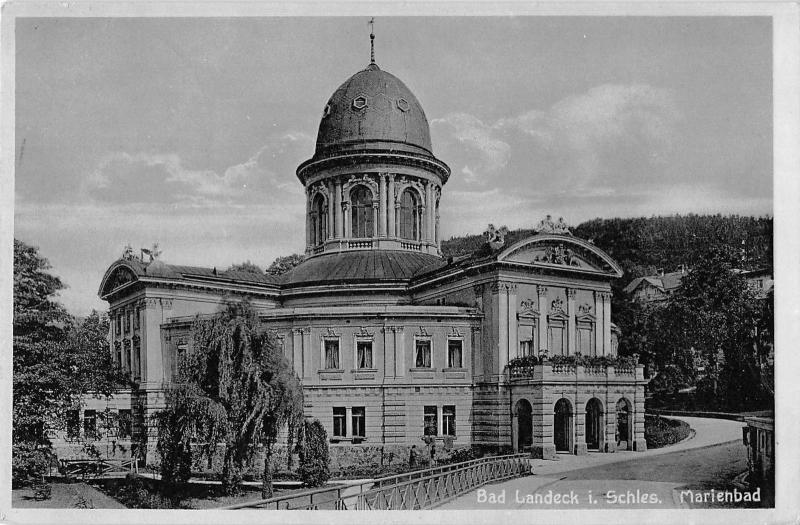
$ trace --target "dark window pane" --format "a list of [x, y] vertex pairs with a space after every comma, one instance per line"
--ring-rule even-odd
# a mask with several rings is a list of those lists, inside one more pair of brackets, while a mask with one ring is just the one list
[[339, 345], [338, 340], [325, 340], [325, 369], [339, 369]]
[[445, 405], [442, 410], [443, 424], [443, 434], [446, 435], [455, 436], [455, 416], [456, 418], [455, 406], [451, 405]]
[[365, 407], [352, 407], [352, 435], [355, 437], [365, 437]]
[[95, 438], [97, 434], [96, 411], [92, 410], [84, 410], [84, 437], [88, 439], [89, 438]]
[[460, 340], [448, 340], [448, 367], [453, 368], [462, 368], [462, 350], [463, 342]]
[[430, 340], [416, 340], [416, 346], [415, 367], [420, 368], [431, 368], [431, 344]]
[[132, 426], [131, 411], [126, 409], [119, 410], [118, 431], [118, 438], [129, 438], [131, 435]]
[[424, 436], [436, 436], [438, 433], [437, 408], [436, 406], [424, 406]]
[[333, 437], [346, 437], [346, 407], [333, 407]]
[[414, 194], [411, 190], [407, 189], [403, 191], [400, 199], [399, 218], [399, 234], [402, 239], [417, 240], [418, 232], [418, 205], [417, 200]]
[[357, 344], [357, 367], [363, 369], [369, 369], [373, 368], [372, 353], [372, 342], [366, 341], [358, 341]]
[[67, 438], [75, 438], [79, 437], [79, 427], [80, 423], [79, 418], [79, 410], [67, 410]]
[[374, 231], [373, 208], [372, 204], [373, 198], [372, 192], [366, 186], [357, 186], [351, 193], [351, 229], [352, 231], [351, 236], [361, 238], [374, 236]]

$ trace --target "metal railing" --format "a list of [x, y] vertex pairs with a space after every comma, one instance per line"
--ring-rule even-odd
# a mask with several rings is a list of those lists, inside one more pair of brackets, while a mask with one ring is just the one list
[[223, 509], [326, 510], [405, 510], [424, 509], [434, 507], [488, 483], [531, 473], [530, 456], [526, 454], [505, 455], [489, 457], [376, 479], [369, 482], [344, 486], [318, 489], [269, 499], [255, 501], [224, 507]]
[[83, 479], [92, 478], [115, 477], [120, 477], [125, 475], [130, 472], [134, 473], [138, 473], [138, 463], [137, 459], [125, 460], [95, 459], [60, 459], [61, 468], [60, 470], [65, 477], [79, 477]]

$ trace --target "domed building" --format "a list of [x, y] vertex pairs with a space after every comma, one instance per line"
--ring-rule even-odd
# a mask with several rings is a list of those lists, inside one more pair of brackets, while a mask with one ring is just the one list
[[315, 152], [296, 169], [306, 197], [306, 259], [287, 274], [276, 276], [175, 265], [128, 255], [111, 264], [101, 282], [98, 295], [109, 303], [113, 358], [131, 374], [135, 387], [114, 397], [109, 406], [133, 422], [119, 443], [128, 442], [150, 457], [154, 449], [146, 424], [149, 415], [163, 406], [163, 392], [172, 379], [177, 356], [191, 350], [190, 327], [195, 316], [215, 313], [226, 298], [248, 298], [303, 382], [306, 416], [321, 420], [328, 432], [333, 460], [343, 466], [358, 448], [361, 455], [393, 453], [404, 462], [411, 446], [438, 439], [445, 448], [477, 445], [487, 448], [527, 451], [547, 459], [560, 452], [644, 450], [644, 381], [642, 367], [616, 357], [616, 335], [611, 321], [610, 282], [623, 274], [619, 266], [597, 246], [574, 237], [562, 222], [542, 221], [535, 236], [514, 240], [490, 226], [485, 246], [469, 256], [444, 259], [440, 252], [439, 201], [451, 169], [434, 155], [427, 118], [418, 100], [405, 84], [373, 62], [344, 82], [322, 106]]

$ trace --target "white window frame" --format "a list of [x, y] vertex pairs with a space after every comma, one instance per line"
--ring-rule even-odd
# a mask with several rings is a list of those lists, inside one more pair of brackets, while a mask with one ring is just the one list
[[[323, 336], [321, 339], [321, 363], [320, 370], [342, 370], [343, 366], [342, 357], [343, 359], [341, 340], [341, 336]], [[326, 341], [337, 342], [338, 358], [338, 368], [327, 368], [326, 351]]]
[[[348, 412], [347, 407], [339, 406], [333, 406], [332, 409], [332, 420], [331, 437], [335, 439], [344, 439], [348, 438], [348, 428], [349, 426], [347, 422]], [[337, 409], [345, 411], [342, 417], [343, 430], [344, 434], [336, 434], [336, 421], [337, 417], [335, 412]]]
[[[447, 368], [456, 369], [461, 369], [465, 368], [464, 358], [465, 350], [465, 338], [458, 336], [448, 336], [447, 341], [447, 351], [446, 362]], [[450, 341], [458, 341], [461, 343], [460, 362], [459, 366], [452, 366], [450, 362]]]
[[[412, 357], [414, 366], [413, 368], [423, 370], [434, 369], [434, 349], [433, 338], [430, 336], [419, 336], [415, 335], [413, 345], [413, 353]], [[420, 341], [426, 341], [429, 343], [430, 355], [430, 366], [426, 367], [421, 367], [417, 366], [417, 362], [416, 358], [417, 354], [417, 343]]]
[[[376, 358], [374, 336], [358, 335], [354, 335], [353, 356], [353, 369], [357, 370], [376, 371], [376, 363], [375, 356]], [[363, 368], [359, 367], [358, 352], [358, 343], [370, 343], [371, 361], [371, 367], [367, 368]]]

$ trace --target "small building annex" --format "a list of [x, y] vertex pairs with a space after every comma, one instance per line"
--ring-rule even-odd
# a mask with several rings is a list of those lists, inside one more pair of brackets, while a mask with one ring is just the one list
[[[552, 457], [557, 452], [644, 450], [644, 380], [641, 367], [614, 362], [616, 336], [612, 334], [610, 282], [622, 276], [621, 268], [601, 249], [574, 236], [562, 225], [543, 220], [537, 235], [507, 242], [502, 231], [490, 230], [487, 244], [473, 255], [447, 260], [440, 255], [440, 199], [451, 169], [434, 155], [426, 115], [413, 93], [399, 79], [372, 63], [345, 81], [323, 105], [314, 155], [297, 168], [297, 177], [306, 190], [306, 259], [287, 274], [275, 276], [174, 265], [127, 256], [112, 263], [102, 279], [98, 295], [110, 304], [112, 356], [130, 373], [136, 387], [117, 395], [114, 410], [130, 411], [130, 442], [147, 454], [154, 454], [146, 423], [150, 414], [163, 406], [163, 393], [171, 381], [177, 354], [191, 351], [190, 325], [195, 316], [214, 313], [226, 298], [249, 298], [303, 383], [306, 415], [321, 420], [334, 448], [376, 445], [406, 449], [428, 435], [441, 440], [450, 435], [456, 447], [473, 445], [531, 451], [539, 457]], [[579, 353], [583, 356], [608, 356], [602, 364], [565, 358]]]

